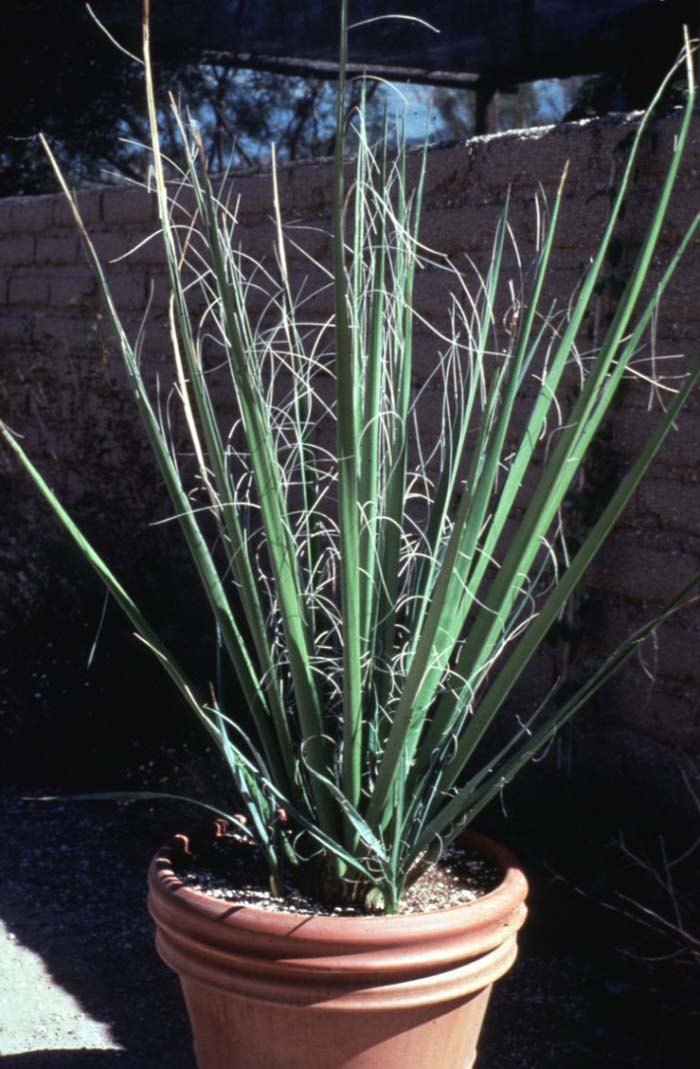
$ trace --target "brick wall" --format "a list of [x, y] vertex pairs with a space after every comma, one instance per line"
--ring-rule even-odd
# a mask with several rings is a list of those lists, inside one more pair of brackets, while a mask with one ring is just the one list
[[[126, 532], [164, 514], [148, 452], [144, 448], [87, 265], [66, 206], [59, 195], [0, 201], [0, 342], [2, 347], [1, 416], [26, 437], [32, 453], [70, 506], [109, 540], [132, 537]], [[508, 184], [512, 191], [512, 224], [524, 257], [535, 239], [535, 191], [552, 197], [567, 158], [571, 169], [558, 235], [549, 295], [565, 299], [579, 278], [604, 223], [634, 120], [603, 120], [523, 133], [516, 132], [431, 150], [423, 232], [424, 240], [460, 262], [467, 255], [483, 266]], [[576, 663], [586, 663], [634, 627], [700, 565], [700, 395], [695, 395], [601, 558], [589, 574], [581, 613], [583, 636], [576, 649]], [[700, 622], [696, 609], [674, 619], [643, 652], [647, 671], [633, 664], [604, 691], [593, 714], [597, 739], [601, 728], [680, 745], [696, 755], [700, 750]], [[41, 539], [58, 536], [36, 504], [32, 489], [1, 459], [0, 494], [5, 503], [3, 564], [6, 576], [0, 619], [7, 626], [34, 606], [33, 589], [46, 589]], [[157, 239], [110, 267], [116, 303], [136, 330], [150, 293], [151, 315], [144, 343], [145, 358], [156, 371], [167, 355], [164, 266]], [[155, 229], [154, 199], [139, 191], [106, 187], [81, 193], [80, 206], [102, 257], [114, 261]], [[609, 264], [607, 281], [614, 283], [632, 260], [676, 131], [675, 118], [657, 123], [642, 153], [621, 229], [617, 262]], [[655, 332], [658, 355], [683, 352], [697, 362], [700, 349], [700, 245], [691, 248], [666, 301]], [[321, 230], [328, 217], [331, 194], [329, 164], [320, 161], [288, 168], [280, 176], [284, 218], [321, 228], [308, 234], [316, 257], [329, 257], [329, 240]], [[642, 383], [626, 385], [597, 462], [609, 473], [622, 472], [650, 429], [649, 389]], [[265, 174], [246, 174], [233, 180], [241, 199], [240, 234], [247, 249], [260, 258], [271, 256], [270, 179]], [[700, 131], [695, 130], [664, 239], [669, 250], [700, 206]], [[439, 315], [445, 304], [441, 279], [429, 273], [420, 280], [419, 303], [424, 315]], [[556, 670], [546, 655], [529, 675], [522, 699], [533, 698]], [[595, 318], [600, 324], [609, 313], [611, 285], [602, 287]], [[430, 344], [418, 337], [418, 370], [425, 372], [430, 362]], [[292, 254], [293, 271], [305, 270]]]

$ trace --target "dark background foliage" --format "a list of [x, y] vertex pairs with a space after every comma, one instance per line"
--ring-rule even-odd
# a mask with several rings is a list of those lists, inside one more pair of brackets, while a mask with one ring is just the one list
[[[543, 0], [512, 0], [430, 3], [425, 0], [353, 0], [350, 17], [355, 21], [399, 11], [431, 20], [442, 32], [435, 34], [406, 21], [384, 20], [353, 32], [350, 58], [385, 69], [406, 68], [413, 83], [434, 80], [433, 136], [441, 139], [643, 106], [680, 47], [682, 22], [697, 19], [693, 0], [598, 0], [584, 5]], [[243, 0], [153, 0], [153, 40], [162, 100], [171, 92], [181, 96], [199, 119], [213, 166], [252, 166], [268, 159], [270, 141], [278, 143], [280, 159], [327, 154], [332, 146], [332, 77], [337, 35], [336, 5], [326, 0], [309, 0], [296, 4]], [[115, 48], [90, 15], [83, 0], [6, 0], [2, 7], [4, 52], [0, 66], [0, 196], [53, 191], [56, 186], [34, 136], [43, 130], [73, 183], [100, 182], [116, 177], [139, 181], [144, 177], [133, 142], [145, 139], [143, 92], [140, 67]], [[93, 0], [94, 13], [125, 47], [138, 54], [142, 0]], [[162, 110], [166, 150], [177, 141], [167, 107]], [[579, 79], [563, 91], [542, 86], [542, 79], [571, 79]], [[377, 111], [381, 113], [386, 91], [377, 92]]]

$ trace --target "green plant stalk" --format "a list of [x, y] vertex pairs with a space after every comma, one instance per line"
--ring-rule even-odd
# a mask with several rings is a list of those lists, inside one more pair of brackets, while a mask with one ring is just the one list
[[[387, 244], [388, 239], [386, 213], [378, 209], [376, 226], [377, 230], [372, 251], [371, 276], [371, 295], [369, 317], [369, 349], [365, 371], [365, 387], [361, 439], [361, 462], [359, 495], [363, 517], [360, 540], [362, 614], [361, 655], [371, 665], [374, 653], [372, 638], [376, 631], [377, 536], [380, 487], [380, 461], [379, 440], [382, 411], [383, 360], [386, 342], [384, 330], [385, 318], [385, 302], [389, 296], [386, 291]], [[382, 160], [380, 178], [381, 188], [386, 189], [388, 183], [387, 134], [387, 121], [385, 116]]]
[[[423, 625], [416, 628], [416, 639], [410, 657], [410, 667], [387, 742], [368, 813], [368, 819], [374, 819], [389, 782], [394, 778], [398, 756], [404, 749], [410, 761], [432, 698], [463, 625], [463, 620], [457, 613], [461, 596], [463, 568], [471, 563], [496, 478], [503, 442], [515, 399], [515, 387], [519, 381], [521, 362], [516, 358], [514, 368], [504, 367], [496, 372], [490, 389], [486, 412], [475, 450], [471, 473], [446, 550]], [[504, 214], [494, 258], [493, 287], [489, 287], [488, 316], [492, 315], [493, 291], [499, 277], [507, 213]], [[499, 421], [498, 432], [489, 442], [491, 428], [502, 381], [507, 375], [510, 385]], [[475, 470], [485, 453], [482, 472]]]
[[136, 357], [121, 324], [98, 256], [84, 225], [75, 201], [67, 187], [49, 147], [42, 136], [42, 143], [72, 210], [95, 270], [111, 323], [119, 341], [122, 357], [133, 388], [137, 405], [168, 491], [177, 511], [179, 521], [213, 613], [251, 709], [257, 711], [273, 753], [274, 749], [273, 739], [265, 722], [265, 706], [264, 699], [245, 644], [234, 619], [215, 565], [181, 484], [178, 473], [147, 394]]
[[[422, 562], [416, 582], [417, 610], [412, 620], [412, 628], [416, 636], [422, 633], [424, 620], [430, 604], [430, 597], [434, 588], [439, 558], [438, 549], [447, 518], [449, 505], [456, 489], [460, 466], [465, 450], [466, 435], [471, 426], [477, 389], [480, 384], [478, 375], [472, 374], [464, 406], [457, 412], [457, 425], [454, 445], [451, 452], [451, 462], [444, 463], [436, 490], [427, 531], [428, 553], [427, 562]], [[487, 350], [488, 338], [492, 325], [507, 223], [507, 199], [506, 206], [495, 236], [488, 276], [482, 294], [483, 306], [478, 317], [479, 325], [475, 360], [478, 366], [483, 366], [483, 358]], [[537, 290], [533, 297], [530, 311], [533, 319], [537, 298]], [[561, 188], [554, 208], [556, 213], [561, 196]], [[475, 459], [481, 454], [478, 447], [475, 451]], [[467, 477], [467, 489], [473, 480]]]
[[[600, 403], [601, 409], [606, 410], [631, 356], [637, 349], [642, 337], [650, 322], [666, 287], [670, 281], [680, 260], [696, 232], [700, 219], [696, 217], [676, 251], [636, 327], [625, 346], [625, 350], [608, 381], [606, 389], [607, 394]], [[425, 738], [425, 751], [430, 752], [451, 729], [468, 696], [465, 689], [456, 703], [449, 696], [443, 699], [436, 712], [435, 717]], [[517, 679], [515, 674], [497, 706], [492, 705], [491, 690], [479, 702], [478, 708], [461, 739], [461, 743], [467, 745], [467, 738], [472, 751], [476, 746]], [[568, 569], [551, 594], [548, 602], [553, 620], [571, 595], [576, 584], [571, 582]], [[546, 633], [538, 618], [531, 626], [533, 654]], [[601, 542], [607, 536], [607, 532], [601, 536]], [[418, 766], [422, 763], [419, 755]]]
[[444, 848], [448, 846], [485, 806], [490, 803], [526, 764], [539, 753], [572, 716], [583, 706], [638, 648], [643, 641], [662, 623], [687, 604], [691, 591], [700, 585], [700, 575], [695, 575], [683, 586], [661, 612], [637, 631], [613, 653], [585, 684], [569, 699], [536, 731], [526, 733], [526, 742], [505, 762], [497, 769], [489, 769], [489, 776], [481, 776], [476, 782], [481, 785], [477, 788], [470, 782], [453, 796], [449, 803], [431, 820], [415, 847], [416, 855], [440, 838]]
[[[197, 691], [172, 654], [145, 618], [136, 604], [62, 506], [50, 488], [5, 424], [0, 420], [0, 435], [12, 451], [52, 510], [62, 523], [76, 545], [135, 628], [136, 637], [146, 645], [156, 657], [212, 739], [217, 749], [225, 755], [232, 749], [224, 731], [215, 725]], [[196, 804], [236, 824], [235, 818], [207, 804], [164, 792], [105, 792], [70, 796], [73, 800], [92, 799], [175, 798]], [[249, 811], [258, 832], [258, 841], [265, 857], [272, 879], [279, 884], [279, 863], [274, 845], [266, 833], [266, 820], [261, 818], [260, 811], [251, 805]], [[255, 780], [250, 773], [251, 766], [243, 763], [240, 756], [235, 768], [235, 776], [241, 794], [244, 798], [249, 791], [257, 792]], [[252, 769], [259, 775], [260, 769]]]
[[[413, 362], [413, 298], [419, 230], [425, 182], [427, 153], [424, 146], [411, 220], [405, 195], [405, 170], [401, 176], [399, 226], [407, 229], [402, 249], [403, 261], [395, 285], [397, 296], [397, 331], [394, 376], [395, 407], [387, 432], [389, 441], [387, 461], [388, 472], [383, 498], [384, 519], [381, 525], [378, 569], [382, 577], [377, 614], [378, 618], [376, 656], [383, 660], [388, 658], [393, 648], [397, 623], [397, 606], [401, 561], [401, 533], [403, 525], [408, 471], [408, 430]], [[388, 698], [389, 680], [385, 672], [377, 682], [377, 705], [382, 711]], [[405, 160], [405, 142], [403, 152]]]
[[[448, 691], [443, 695], [422, 749], [428, 757], [455, 718], [455, 713], [473, 694], [488, 663], [496, 638], [502, 631], [518, 591], [517, 575], [527, 575], [542, 538], [552, 521], [576, 468], [568, 459], [575, 454], [579, 463], [585, 450], [581, 424], [586, 428], [585, 437], [590, 441], [606, 409], [600, 404], [594, 419], [589, 415], [625, 330], [648, 269], [668, 203], [687, 135], [694, 105], [694, 91], [689, 96], [673, 158], [657, 207], [627, 292], [611, 326], [594, 374], [590, 376], [548, 467], [551, 479], [543, 478], [489, 594], [457, 662], [454, 673], [465, 682], [458, 701]], [[642, 135], [639, 129], [601, 245], [577, 302], [569, 326], [563, 337], [520, 448], [520, 454], [509, 474], [495, 518], [501, 526], [510, 512], [511, 505], [549, 407], [590, 300], [629, 180], [635, 153]], [[397, 771], [396, 756], [405, 739], [410, 738], [414, 749], [420, 736], [420, 711], [415, 714], [408, 699], [393, 726], [394, 746], [387, 750], [368, 812], [368, 820], [386, 822], [390, 815], [389, 790]], [[469, 585], [470, 595], [463, 604], [464, 619], [482, 578], [501, 528], [493, 521], [491, 527], [495, 534], [485, 547]], [[455, 628], [453, 646], [460, 635]], [[611, 390], [607, 394], [608, 405], [612, 397]], [[633, 350], [627, 347], [628, 360]], [[619, 378], [624, 368], [617, 368]], [[415, 715], [419, 726], [412, 723]]]
[[697, 369], [678, 393], [655, 431], [586, 538], [557, 585], [542, 606], [537, 616], [521, 639], [494, 682], [482, 698], [466, 729], [462, 734], [452, 759], [447, 766], [442, 782], [443, 791], [448, 791], [458, 779], [478, 744], [528, 662], [536, 652], [566, 602], [576, 588], [626, 506], [671, 429], [680, 412], [700, 378], [700, 369]]
[[[194, 393], [197, 415], [202, 428], [206, 450], [214, 476], [214, 486], [206, 479], [213, 510], [223, 521], [223, 543], [228, 551], [228, 562], [239, 585], [242, 605], [257, 654], [263, 683], [278, 737], [288, 790], [291, 789], [294, 773], [291, 741], [288, 724], [276, 683], [274, 665], [266, 627], [246, 541], [233, 503], [235, 495], [226, 461], [225, 450], [193, 334], [178, 262], [178, 253], [170, 224], [167, 190], [164, 186], [159, 202], [163, 232], [168, 251], [167, 260], [172, 294], [171, 303], [177, 306], [177, 321], [172, 326], [171, 334], [181, 394], [192, 441], [198, 456], [200, 471], [207, 474], [208, 470], [191, 406], [188, 400], [188, 384], [179, 360], [178, 331], [185, 351], [191, 387]], [[189, 174], [196, 176], [192, 158], [187, 148], [185, 132], [182, 128], [183, 143], [186, 148]], [[149, 60], [146, 66], [147, 79], [152, 86], [152, 73]], [[162, 164], [157, 173], [162, 178]]]
[[344, 127], [345, 73], [347, 62], [347, 3], [341, 4], [340, 50], [333, 195], [333, 241], [335, 333], [336, 341], [338, 506], [340, 537], [340, 587], [343, 645], [343, 714], [342, 767], [343, 793], [353, 808], [359, 805], [361, 788], [363, 732], [362, 716], [361, 621], [358, 473], [358, 396], [356, 356], [350, 336], [347, 297], [344, 224], [345, 220], [344, 145], [343, 131]]
[[[284, 330], [292, 359], [295, 425], [298, 433], [298, 464], [304, 523], [305, 550], [309, 573], [313, 575], [320, 563], [313, 534], [313, 487], [314, 481], [312, 460], [308, 440], [311, 427], [310, 384], [308, 380], [308, 371], [304, 366], [302, 359], [304, 344], [297, 327], [294, 311], [294, 300], [287, 262], [275, 150], [273, 144], [271, 169], [273, 186], [273, 200], [277, 241], [277, 256], [282, 281]], [[308, 609], [309, 633], [312, 646], [317, 632], [315, 607], [312, 602]]]
[[[485, 607], [460, 656], [457, 673], [467, 679], [477, 676], [490, 655], [495, 637], [509, 613], [518, 588], [517, 575], [527, 575], [531, 563], [573, 477], [575, 465], [579, 464], [612, 399], [612, 390], [606, 388], [606, 379], [618, 351], [645, 280], [666, 212], [692, 117], [695, 93], [689, 95], [672, 161], [664, 183], [658, 204], [623, 299], [618, 308], [594, 367], [559, 438], [556, 448], [486, 601]], [[575, 336], [569, 329], [555, 360], [544, 391], [553, 397]], [[573, 316], [577, 331], [590, 299], [587, 280]], [[619, 358], [613, 377], [620, 381], [623, 369], [623, 358], [631, 359], [632, 351], [628, 346]], [[619, 211], [620, 197], [627, 184], [630, 169], [628, 164], [616, 205]], [[534, 429], [528, 429], [525, 440], [533, 441], [539, 417], [536, 413]], [[488, 560], [484, 556], [478, 579], [483, 574]], [[605, 398], [605, 404], [597, 404], [601, 397]]]
[[[294, 550], [285, 521], [285, 511], [278, 466], [270, 448], [270, 438], [250, 374], [239, 326], [245, 319], [233, 305], [219, 230], [216, 224], [214, 199], [206, 173], [203, 186], [197, 181], [196, 169], [191, 165], [190, 174], [206, 227], [215, 285], [220, 299], [226, 336], [233, 363], [234, 379], [251, 452], [272, 566], [275, 572], [289, 659], [302, 730], [310, 740], [311, 758], [317, 769], [327, 768], [329, 760], [323, 740], [323, 726], [318, 697], [309, 663], [309, 641], [305, 623]], [[165, 242], [172, 285], [176, 293], [181, 291], [179, 275], [175, 268], [177, 254], [169, 223], [167, 188], [161, 155], [151, 59], [148, 11], [144, 11], [143, 50], [146, 73], [147, 102], [159, 212]], [[335, 812], [324, 791], [316, 788], [315, 795], [320, 820], [330, 834], [335, 827]], [[277, 737], [280, 744], [287, 742], [285, 767], [291, 768], [292, 758], [287, 733]], [[284, 715], [278, 711], [279, 732], [285, 732]], [[181, 316], [187, 321], [187, 310], [184, 306]]]

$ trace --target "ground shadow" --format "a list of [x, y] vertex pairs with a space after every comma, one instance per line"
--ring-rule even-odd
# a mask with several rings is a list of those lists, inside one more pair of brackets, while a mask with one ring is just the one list
[[113, 1051], [68, 1050], [43, 1050], [17, 1054], [0, 1056], [0, 1066], [4, 1069], [138, 1069], [143, 1064], [135, 1056], [127, 1052]]
[[[78, 1066], [113, 1069], [159, 1069], [165, 1059], [172, 1069], [194, 1069], [191, 1039], [177, 980], [157, 957], [153, 944], [153, 927], [146, 909], [145, 872], [156, 847], [176, 829], [178, 814], [135, 804], [119, 808], [113, 803], [34, 804], [22, 800], [17, 791], [3, 791], [0, 803], [0, 917], [18, 942], [40, 956], [51, 981], [73, 997], [90, 1019], [107, 1025], [114, 1044], [124, 1050], [47, 1050], [5, 1055], [0, 1064], [48, 1069]], [[45, 1038], [47, 1048], [56, 1044], [50, 1030], [57, 1025], [42, 1018], [41, 989], [31, 993], [36, 1000], [34, 1047]], [[69, 1034], [64, 1046], [72, 1047]]]
[[[166, 1061], [171, 1069], [195, 1069], [189, 1030], [177, 980], [158, 959], [153, 948], [152, 925], [145, 909], [145, 871], [155, 847], [172, 833], [183, 817], [163, 809], [132, 804], [120, 809], [110, 803], [43, 805], [22, 801], [18, 791], [5, 790], [0, 815], [0, 916], [21, 943], [40, 956], [53, 980], [74, 997], [91, 1018], [109, 1025], [113, 1041], [124, 1050], [45, 1050], [7, 1055], [0, 1060], [3, 1069], [158, 1069]], [[543, 836], [549, 844], [549, 858], [565, 859], [567, 846], [582, 838], [581, 815], [568, 810], [563, 796], [548, 795], [543, 785], [543, 797], [516, 806], [517, 818], [504, 825], [497, 813], [491, 819], [499, 836], [522, 854], [531, 883], [531, 917], [523, 933], [520, 958], [512, 972], [497, 985], [480, 1047], [478, 1069], [587, 1069], [591, 1066], [632, 1069], [688, 1069], [696, 1063], [684, 1049], [679, 999], [673, 989], [661, 990], [642, 962], [626, 960], [619, 952], [620, 934], [595, 897], [584, 898], [544, 865]], [[590, 841], [582, 846], [599, 882], [605, 878], [604, 858]], [[557, 813], [558, 841], [551, 817], [553, 807]], [[40, 1027], [40, 995], [37, 991], [37, 1022]]]

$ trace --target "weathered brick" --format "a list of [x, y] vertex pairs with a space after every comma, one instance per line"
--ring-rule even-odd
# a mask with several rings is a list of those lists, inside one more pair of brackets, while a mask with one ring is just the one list
[[84, 315], [48, 314], [35, 314], [32, 321], [32, 339], [37, 345], [42, 347], [48, 345], [56, 352], [72, 351], [79, 352], [94, 344], [96, 319], [94, 315], [91, 319]]
[[47, 231], [51, 229], [54, 206], [58, 198], [53, 195], [13, 197], [9, 202], [11, 206], [11, 225], [13, 230], [18, 233], [31, 232], [35, 233]]
[[[170, 215], [174, 223], [181, 225], [190, 222], [197, 209], [195, 193], [189, 186], [176, 185], [170, 187], [170, 194], [169, 207]], [[226, 200], [226, 192], [224, 191], [223, 199]], [[226, 191], [229, 187], [230, 182], [225, 188]]]
[[31, 315], [25, 314], [4, 314], [0, 318], [0, 338], [3, 343], [12, 342], [19, 342], [23, 343], [31, 340], [32, 330], [32, 319]]
[[[415, 334], [413, 349], [413, 374], [415, 385], [422, 386], [435, 372], [439, 365], [441, 351], [445, 349], [445, 343], [436, 338], [433, 334], [424, 329], [418, 329]], [[439, 379], [437, 376], [433, 382], [431, 393], [439, 392]]]
[[[85, 225], [89, 228], [99, 223], [101, 219], [101, 209], [103, 193], [101, 189], [80, 191], [77, 198], [80, 215]], [[75, 227], [76, 225], [71, 206], [63, 195], [54, 199], [53, 224], [58, 227]]]
[[[460, 206], [465, 199], [473, 195], [477, 180], [474, 154], [469, 151], [466, 144], [462, 143], [456, 146], [437, 145], [430, 151], [430, 165], [426, 174], [424, 194], [424, 203], [428, 209], [435, 204], [445, 208]], [[410, 161], [408, 176], [409, 185], [414, 185], [416, 178], [416, 172], [419, 162], [417, 158]]]
[[258, 225], [242, 224], [236, 228], [234, 239], [235, 244], [239, 244], [247, 255], [257, 262], [268, 263], [274, 258], [276, 245], [275, 233], [270, 225], [263, 222]]
[[[700, 265], [700, 249], [690, 254], [682, 264], [681, 268], [676, 274], [664, 295], [661, 307], [662, 315], [665, 320], [673, 322], [700, 322], [700, 305], [697, 300], [695, 280], [697, 276], [697, 270]], [[664, 259], [667, 263], [672, 251], [666, 248]]]
[[88, 270], [77, 272], [69, 272], [63, 271], [52, 274], [50, 282], [50, 302], [51, 306], [70, 307], [77, 307], [81, 305], [92, 304], [99, 300], [98, 285], [94, 273]]
[[0, 200], [0, 234], [8, 234], [12, 229], [12, 215], [14, 198], [4, 198]]
[[164, 272], [156, 272], [150, 271], [146, 278], [146, 293], [151, 303], [151, 309], [153, 313], [161, 312], [167, 308], [169, 298], [171, 290], [170, 287], [169, 276]]
[[141, 189], [119, 188], [107, 188], [103, 190], [102, 203], [102, 217], [107, 225], [117, 224], [128, 225], [143, 223], [148, 223], [155, 220], [157, 212], [157, 204], [155, 196]]
[[37, 237], [36, 260], [37, 264], [53, 264], [60, 265], [77, 263], [79, 249], [79, 239], [77, 234], [68, 234], [61, 236]]
[[669, 479], [657, 479], [645, 478], [636, 494], [638, 507], [652, 517], [661, 529], [670, 533], [674, 531], [691, 532], [700, 531], [700, 481], [688, 481], [682, 482]]
[[[91, 239], [100, 260], [106, 266], [112, 261], [122, 257], [137, 244], [141, 237], [129, 230], [119, 230], [117, 231], [99, 231], [91, 234]], [[126, 258], [131, 262], [131, 257]]]
[[[302, 314], [305, 319], [325, 319], [332, 313], [333, 303], [332, 291], [329, 287], [329, 279], [323, 272], [313, 266], [301, 261], [290, 262], [290, 284], [293, 295], [301, 302]], [[260, 311], [264, 300], [258, 292], [252, 290], [249, 303], [251, 311]]]
[[490, 249], [493, 243], [497, 227], [502, 214], [502, 209], [500, 205], [478, 200], [462, 207], [453, 209], [434, 209], [425, 214], [422, 236], [423, 240], [439, 253], [456, 258], [461, 254]]
[[[666, 218], [663, 239], [667, 245], [677, 245], [686, 234], [700, 207], [698, 203], [697, 186], [696, 180], [690, 188], [676, 188], [670, 203], [669, 210]], [[700, 240], [696, 237], [693, 241], [696, 253], [700, 244]], [[687, 265], [688, 253], [683, 263]]]
[[30, 274], [13, 276], [10, 281], [9, 290], [9, 300], [12, 305], [29, 305], [43, 307], [48, 303], [49, 295], [49, 281], [48, 277], [35, 272]]
[[[601, 238], [609, 217], [610, 205], [609, 198], [604, 194], [584, 199], [579, 195], [566, 196], [562, 202], [554, 240], [557, 250], [570, 249], [591, 250], [593, 243]], [[534, 244], [537, 218], [533, 205], [528, 222], [528, 236]]]
[[16, 236], [11, 235], [0, 238], [0, 264], [15, 267], [30, 265], [34, 259], [34, 238], [28, 235]]
[[[639, 656], [653, 677], [666, 677], [681, 682], [693, 681], [700, 682], [700, 659], [697, 654], [700, 638], [700, 632], [692, 605], [688, 610], [677, 615], [672, 621], [664, 623], [656, 632], [648, 637], [640, 648]], [[586, 637], [591, 648], [607, 653], [621, 645], [635, 628], [642, 625], [650, 614], [648, 610], [635, 614], [630, 612], [630, 607], [622, 602], [612, 605], [606, 605], [596, 628], [594, 637], [589, 631]]]
[[[676, 146], [678, 131], [678, 114], [660, 117], [654, 122], [647, 138], [640, 148], [640, 168], [645, 174], [657, 177], [664, 176]], [[681, 161], [681, 183], [685, 175], [692, 175], [693, 165], [700, 155], [700, 126], [696, 118], [691, 127], [688, 140], [688, 151], [685, 159]]]
[[[301, 215], [311, 215], [316, 217], [321, 213], [328, 213], [332, 202], [332, 177], [327, 161], [304, 161], [289, 167], [281, 168], [278, 175], [281, 208], [284, 220], [289, 221]], [[231, 185], [234, 194], [233, 203], [240, 194], [240, 215], [242, 219], [261, 215], [269, 216], [273, 213], [272, 184], [269, 174], [250, 174], [233, 177]]]
[[141, 271], [130, 272], [125, 271], [111, 273], [109, 279], [110, 290], [116, 307], [119, 312], [125, 309], [144, 309], [146, 300], [145, 279]]
[[641, 602], [663, 602], [689, 578], [698, 568], [698, 559], [670, 545], [667, 551], [661, 552], [644, 548], [618, 533], [608, 543], [588, 573], [587, 582], [594, 588]]
[[535, 190], [541, 181], [551, 185], [556, 185], [563, 170], [567, 157], [565, 138], [554, 136], [551, 131], [541, 128], [526, 133], [511, 131], [503, 134], [471, 139], [467, 144], [467, 151], [473, 154], [477, 163], [479, 184], [482, 190], [500, 196], [505, 195], [506, 191]]
[[170, 352], [170, 339], [167, 315], [161, 311], [154, 308], [154, 313], [149, 319], [143, 337], [143, 351], [150, 356], [160, 356]]
[[147, 266], [156, 265], [165, 267], [166, 259], [162, 239], [158, 231], [155, 227], [147, 233], [131, 233], [127, 259], [130, 266], [140, 265]]
[[[660, 449], [655, 462], [659, 466], [664, 465], [680, 469], [698, 470], [698, 459], [700, 455], [700, 410], [697, 405], [689, 403], [681, 414], [675, 428], [670, 431]], [[658, 414], [636, 409], [623, 411], [611, 425], [612, 433], [611, 448], [625, 458], [631, 460], [637, 456], [648, 440], [659, 420]]]
[[[700, 740], [700, 723], [697, 717], [696, 686], [687, 691], [674, 685], [672, 681], [661, 677], [652, 682], [637, 663], [631, 663], [626, 670], [616, 675], [600, 693], [593, 731], [607, 740], [607, 761], [612, 763], [611, 753], [614, 757], [617, 776], [624, 775], [627, 782], [627, 768], [621, 774], [621, 763], [639, 748], [646, 749], [647, 769], [642, 788], [647, 792], [654, 776], [658, 771], [659, 758], [663, 750], [658, 746], [673, 748], [671, 759], [675, 764], [675, 779], [678, 775], [677, 760], [679, 750], [689, 754], [697, 753]], [[627, 738], [609, 737], [613, 727], [630, 732]], [[637, 752], [635, 763], [638, 769], [639, 756]], [[601, 754], [602, 763], [606, 762], [605, 756]]]
[[[284, 230], [286, 242], [286, 255], [288, 263], [297, 263], [310, 265], [309, 256], [321, 263], [329, 267], [332, 261], [332, 237], [329, 228], [321, 226], [316, 222], [308, 224], [303, 220], [286, 225]], [[267, 238], [258, 239], [264, 255], [268, 255], [271, 247], [271, 242], [277, 239], [272, 235], [270, 225], [262, 223], [252, 231], [260, 236], [267, 230]], [[248, 249], [246, 242], [243, 246]]]

